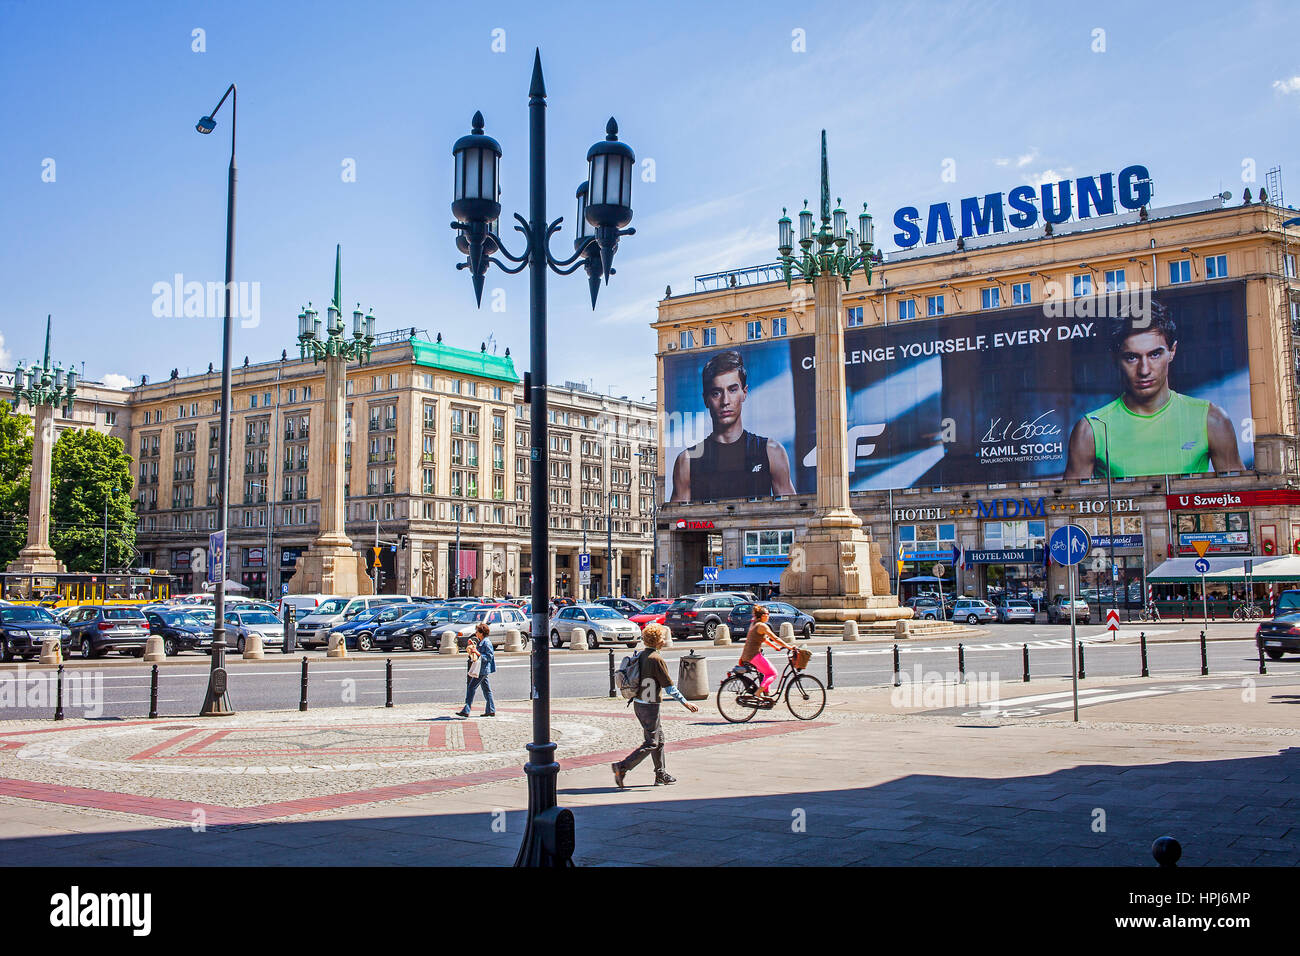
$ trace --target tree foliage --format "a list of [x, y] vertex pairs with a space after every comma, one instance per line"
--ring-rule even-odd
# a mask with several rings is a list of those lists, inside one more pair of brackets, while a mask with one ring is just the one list
[[13, 561], [26, 542], [28, 510], [33, 449], [32, 417], [14, 413], [7, 402], [0, 401], [0, 568]]
[[52, 451], [51, 547], [70, 571], [94, 571], [102, 569], [104, 557], [104, 519], [106, 502], [108, 519], [108, 565], [110, 569], [130, 566], [135, 554], [136, 517], [131, 494], [133, 483], [130, 458], [121, 439], [92, 430], [68, 429], [60, 435]]

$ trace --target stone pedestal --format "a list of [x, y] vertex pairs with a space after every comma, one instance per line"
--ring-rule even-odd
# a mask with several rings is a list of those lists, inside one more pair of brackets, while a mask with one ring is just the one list
[[27, 544], [7, 567], [8, 572], [39, 574], [66, 573], [66, 568], [56, 557], [49, 545], [49, 532], [51, 493], [51, 463], [54, 438], [54, 407], [48, 404], [35, 405], [33, 413], [33, 457], [29, 496]]
[[254, 632], [245, 638], [244, 647], [241, 658], [245, 660], [259, 660], [264, 659], [264, 652], [262, 639], [260, 635]]
[[365, 555], [353, 549], [348, 539], [344, 538], [345, 545], [320, 546], [319, 538], [309, 549], [298, 557], [290, 588], [296, 593], [317, 594], [334, 594], [348, 596], [370, 594], [374, 591], [373, 582], [368, 573]]

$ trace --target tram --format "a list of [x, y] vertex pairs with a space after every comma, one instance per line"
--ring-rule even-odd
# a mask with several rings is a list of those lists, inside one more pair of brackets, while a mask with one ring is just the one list
[[102, 573], [64, 573], [60, 574], [0, 572], [0, 598], [15, 604], [37, 604], [47, 607], [64, 607], [83, 604], [122, 604], [165, 601], [181, 591], [178, 577], [168, 572], [149, 569], [135, 569], [129, 571]]

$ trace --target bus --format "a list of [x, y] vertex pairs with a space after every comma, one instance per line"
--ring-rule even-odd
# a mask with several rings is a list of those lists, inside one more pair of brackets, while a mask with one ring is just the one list
[[50, 608], [65, 607], [83, 604], [124, 604], [165, 601], [181, 591], [178, 577], [168, 572], [149, 569], [136, 569], [130, 571], [102, 573], [63, 573], [57, 574], [0, 572], [0, 598], [15, 604], [37, 604]]

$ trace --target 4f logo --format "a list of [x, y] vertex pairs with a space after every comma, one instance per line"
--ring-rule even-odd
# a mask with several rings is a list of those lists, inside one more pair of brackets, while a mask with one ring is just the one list
[[[846, 439], [849, 451], [849, 469], [855, 468], [857, 459], [869, 457], [873, 454], [877, 446], [875, 442], [867, 440], [879, 437], [885, 429], [885, 423], [858, 425], [847, 430]], [[815, 446], [804, 456], [802, 463], [804, 467], [816, 467], [816, 456], [817, 450]]]

